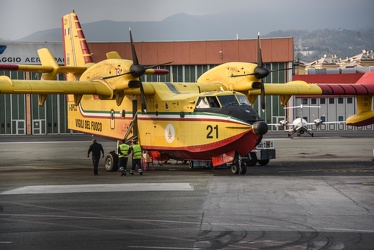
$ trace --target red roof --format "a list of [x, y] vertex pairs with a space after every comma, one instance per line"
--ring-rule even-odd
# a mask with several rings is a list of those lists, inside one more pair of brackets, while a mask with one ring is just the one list
[[355, 83], [368, 84], [374, 84], [374, 72], [367, 72]]

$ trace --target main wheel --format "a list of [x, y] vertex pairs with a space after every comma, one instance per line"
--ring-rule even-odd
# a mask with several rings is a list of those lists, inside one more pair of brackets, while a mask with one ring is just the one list
[[242, 163], [240, 168], [239, 169], [239, 174], [243, 174], [242, 175], [246, 174], [247, 170], [247, 166], [246, 165]]
[[235, 175], [239, 174], [239, 168], [237, 164], [232, 164], [231, 166], [231, 170], [232, 174], [236, 174]]
[[104, 164], [106, 171], [117, 171], [118, 169], [118, 157], [114, 152], [110, 152], [105, 158], [105, 162]]
[[257, 158], [256, 154], [251, 152], [249, 155], [248, 161], [247, 159], [245, 162], [245, 164], [248, 166], [255, 166], [257, 162]]

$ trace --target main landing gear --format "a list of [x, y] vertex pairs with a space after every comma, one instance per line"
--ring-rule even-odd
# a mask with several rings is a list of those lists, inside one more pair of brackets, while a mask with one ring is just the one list
[[117, 171], [118, 169], [118, 155], [113, 151], [112, 151], [105, 157], [104, 164], [106, 171]]

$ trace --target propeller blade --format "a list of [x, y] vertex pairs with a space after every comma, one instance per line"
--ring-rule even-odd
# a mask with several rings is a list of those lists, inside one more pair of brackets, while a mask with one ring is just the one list
[[131, 72], [127, 72], [125, 73], [121, 73], [123, 74], [108, 76], [99, 78], [101, 79], [99, 80], [103, 80], [119, 77], [127, 74], [131, 74]]
[[167, 65], [173, 63], [173, 61], [169, 61], [171, 62], [167, 62], [160, 64], [149, 66], [147, 66], [144, 68], [148, 69], [160, 66], [165, 65]]
[[146, 101], [145, 97], [144, 90], [142, 83], [142, 82], [139, 78], [140, 84], [141, 99], [141, 103], [142, 111], [143, 113], [147, 113]]
[[129, 28], [130, 38], [131, 47], [132, 53], [132, 59], [134, 64], [139, 65], [139, 64], [135, 48], [133, 41], [132, 32], [131, 33], [131, 28]]
[[261, 81], [261, 93], [260, 97], [261, 107], [262, 111], [265, 112], [266, 106], [265, 91], [264, 84], [262, 80]]
[[269, 71], [272, 72], [283, 71], [284, 70], [285, 71], [294, 69], [292, 68], [282, 68], [280, 69], [273, 70]]
[[257, 60], [257, 65], [261, 67], [263, 67], [262, 54], [261, 49], [260, 38], [260, 34], [258, 31], [258, 45]]
[[270, 72], [266, 69], [263, 66], [262, 55], [260, 39], [260, 33], [258, 33], [258, 42], [257, 61], [257, 67], [255, 70], [255, 74], [258, 68], [260, 72], [262, 73], [257, 75], [262, 76], [261, 81], [261, 92], [260, 98], [261, 108], [264, 113], [266, 108], [265, 92], [263, 78], [267, 76]]

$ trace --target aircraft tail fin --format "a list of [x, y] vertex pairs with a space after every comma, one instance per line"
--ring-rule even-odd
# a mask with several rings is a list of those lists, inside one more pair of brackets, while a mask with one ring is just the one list
[[[78, 17], [74, 11], [72, 13], [65, 15], [62, 19], [63, 34], [64, 52], [64, 58], [66, 66], [77, 66], [81, 67], [84, 66], [89, 67], [93, 62], [93, 58], [88, 47], [84, 34], [79, 21]], [[67, 80], [76, 80], [74, 74], [67, 74]]]

